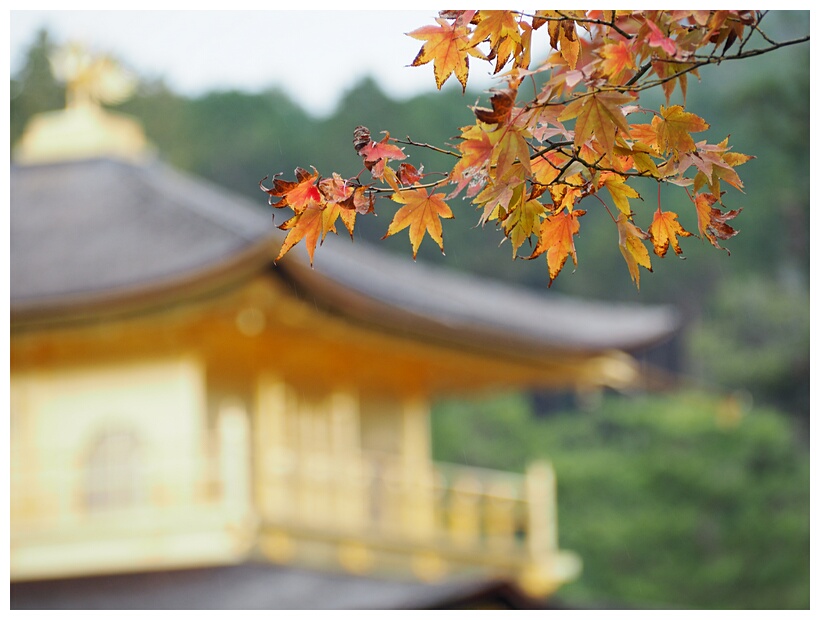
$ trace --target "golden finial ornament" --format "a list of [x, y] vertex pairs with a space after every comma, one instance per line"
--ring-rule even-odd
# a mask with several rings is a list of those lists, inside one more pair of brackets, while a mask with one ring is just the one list
[[94, 55], [84, 45], [77, 43], [70, 43], [55, 52], [50, 59], [52, 70], [55, 77], [66, 84], [66, 104], [68, 108], [97, 104], [117, 104], [129, 98], [135, 92], [136, 82], [134, 76], [108, 55]]
[[138, 121], [126, 115], [105, 109], [101, 106], [121, 103], [134, 94], [137, 86], [137, 78], [108, 55], [91, 53], [83, 44], [71, 43], [56, 51], [49, 59], [55, 78], [66, 84], [66, 109], [37, 114], [30, 120], [22, 137], [13, 152], [14, 162], [24, 164], [36, 164], [95, 158], [113, 158], [139, 162], [153, 158], [155, 150], [148, 142]]

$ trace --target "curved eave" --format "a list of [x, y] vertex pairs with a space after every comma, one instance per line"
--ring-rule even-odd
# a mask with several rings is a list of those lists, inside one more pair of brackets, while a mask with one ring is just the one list
[[328, 246], [317, 251], [315, 269], [297, 256], [288, 255], [277, 268], [305, 301], [360, 324], [412, 338], [494, 355], [515, 352], [517, 356], [536, 357], [559, 355], [592, 356], [613, 351], [635, 352], [655, 346], [669, 339], [680, 327], [680, 316], [670, 307], [619, 306], [614, 304], [599, 304], [566, 298], [554, 294], [542, 295], [514, 287], [444, 271], [390, 256], [328, 238]]
[[485, 326], [441, 320], [411, 311], [349, 288], [299, 262], [293, 261], [284, 264], [280, 267], [291, 286], [301, 299], [320, 309], [370, 329], [439, 346], [474, 352], [483, 356], [500, 355], [505, 358], [535, 358], [570, 352], [532, 339], [516, 337]]

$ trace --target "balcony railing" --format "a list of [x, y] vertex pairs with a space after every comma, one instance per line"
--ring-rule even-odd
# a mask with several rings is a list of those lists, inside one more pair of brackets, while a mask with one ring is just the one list
[[[264, 533], [273, 533], [266, 551], [274, 559], [287, 562], [294, 554], [293, 545], [283, 544], [283, 540], [320, 540], [350, 541], [360, 548], [347, 569], [376, 570], [389, 566], [388, 557], [427, 558], [414, 564], [416, 576], [432, 579], [450, 572], [480, 572], [507, 576], [529, 574], [534, 590], [553, 588], [577, 575], [580, 565], [575, 555], [558, 550], [554, 472], [548, 463], [535, 463], [522, 475], [486, 469], [427, 462], [415, 462], [390, 455], [358, 452], [345, 454], [307, 453], [278, 448], [261, 458], [257, 496]], [[339, 558], [345, 566], [345, 554]]]

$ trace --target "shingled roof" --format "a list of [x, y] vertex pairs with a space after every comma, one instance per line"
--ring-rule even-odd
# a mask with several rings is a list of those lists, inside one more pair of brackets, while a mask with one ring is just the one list
[[[270, 210], [207, 182], [182, 174], [159, 162], [138, 164], [102, 158], [36, 165], [11, 166], [11, 326], [32, 320], [67, 321], [77, 312], [102, 312], [112, 304], [144, 303], [186, 293], [191, 288], [269, 268], [284, 236], [272, 224]], [[591, 352], [611, 349], [636, 350], [661, 342], [677, 329], [678, 317], [670, 308], [585, 302], [548, 291], [539, 293], [437, 268], [392, 255], [359, 241], [354, 243], [330, 236], [318, 252], [312, 269], [303, 253], [292, 251], [270, 273], [288, 280], [296, 293], [335, 313], [414, 336], [462, 343], [482, 339], [502, 346]]]

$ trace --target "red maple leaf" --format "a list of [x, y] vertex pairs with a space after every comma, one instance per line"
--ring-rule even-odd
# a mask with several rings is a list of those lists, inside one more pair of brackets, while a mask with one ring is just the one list
[[660, 48], [668, 54], [674, 57], [677, 52], [677, 46], [674, 40], [665, 35], [658, 26], [651, 20], [647, 19], [645, 22], [651, 32], [647, 41], [650, 47]]

